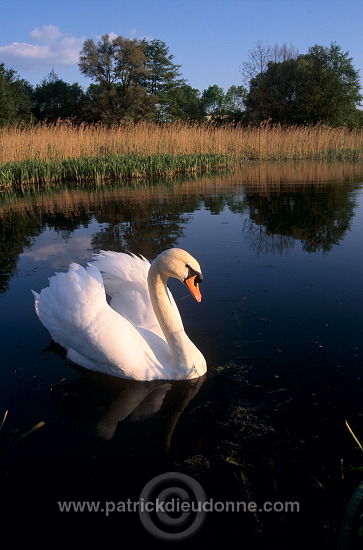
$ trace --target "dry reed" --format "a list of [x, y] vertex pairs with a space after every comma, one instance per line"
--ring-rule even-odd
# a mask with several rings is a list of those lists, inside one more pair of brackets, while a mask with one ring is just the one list
[[[257, 127], [241, 127], [230, 125], [223, 125], [178, 123], [159, 125], [144, 122], [133, 125], [115, 125], [110, 127], [100, 124], [89, 125], [85, 124], [75, 125], [67, 121], [62, 121], [55, 124], [40, 124], [30, 127], [9, 127], [0, 129], [0, 174], [3, 185], [8, 177], [5, 168], [17, 169], [18, 177], [23, 177], [19, 166], [26, 162], [30, 163], [24, 174], [24, 178], [29, 171], [36, 174], [27, 181], [37, 180], [41, 163], [49, 163], [42, 176], [44, 182], [60, 160], [77, 164], [76, 170], [81, 179], [84, 163], [80, 164], [79, 160], [92, 159], [93, 165], [89, 175], [100, 173], [99, 179], [111, 176], [104, 173], [104, 158], [114, 163], [116, 157], [133, 155], [135, 160], [148, 158], [152, 165], [158, 165], [158, 174], [178, 172], [177, 164], [183, 161], [184, 155], [227, 155], [224, 163], [256, 159], [262, 160], [331, 159], [356, 159], [363, 158], [363, 131], [343, 128], [332, 128], [324, 126], [306, 127], [283, 127], [279, 125], [262, 124]], [[116, 169], [116, 176], [122, 176], [123, 166]], [[170, 155], [179, 157], [176, 163], [170, 162]], [[59, 168], [59, 181], [64, 171], [63, 166]], [[167, 166], [163, 169], [165, 158]], [[140, 174], [144, 173], [142, 168]]]
[[33, 159], [62, 159], [78, 157], [95, 157], [112, 154], [120, 155], [133, 153], [139, 155], [164, 154], [180, 155], [185, 154], [206, 154], [211, 153], [232, 155], [237, 158], [266, 160], [283, 158], [290, 159], [323, 158], [333, 156], [350, 158], [363, 157], [363, 133], [342, 128], [332, 128], [324, 126], [306, 127], [283, 127], [279, 125], [261, 125], [257, 127], [236, 127], [232, 125], [217, 126], [209, 124], [193, 124], [177, 123], [166, 125], [157, 125], [143, 122], [135, 125], [115, 125], [110, 127], [100, 124], [90, 125], [82, 124], [78, 126], [66, 121], [50, 125], [41, 124], [30, 127], [9, 127], [0, 129], [0, 163]]

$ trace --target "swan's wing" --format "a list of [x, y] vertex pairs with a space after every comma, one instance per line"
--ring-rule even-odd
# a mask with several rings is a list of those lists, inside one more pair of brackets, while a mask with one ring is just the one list
[[[111, 298], [110, 304], [113, 309], [132, 323], [135, 327], [139, 327], [150, 331], [165, 339], [154, 313], [150, 298], [147, 280], [150, 264], [147, 259], [130, 254], [108, 251], [101, 251], [98, 255], [94, 256], [91, 264], [97, 267], [102, 274], [105, 288], [107, 293]], [[173, 297], [170, 291], [168, 290], [170, 300], [173, 306], [175, 313], [181, 322], [180, 314]]]
[[107, 304], [102, 277], [96, 266], [89, 266], [85, 269], [77, 264], [71, 264], [67, 273], [59, 273], [49, 279], [49, 286], [41, 291], [40, 295], [35, 293], [35, 307], [41, 321], [48, 330], [55, 341], [67, 349], [69, 359], [86, 368], [128, 378], [135, 378], [141, 380], [148, 380], [168, 377], [171, 360], [170, 350], [164, 340], [146, 330], [141, 333]]
[[106, 291], [111, 297], [118, 293], [122, 284], [130, 283], [133, 285], [139, 285], [138, 290], [147, 290], [147, 279], [150, 263], [146, 258], [129, 253], [125, 253], [101, 250], [99, 254], [94, 255], [91, 264], [97, 267], [102, 274]]

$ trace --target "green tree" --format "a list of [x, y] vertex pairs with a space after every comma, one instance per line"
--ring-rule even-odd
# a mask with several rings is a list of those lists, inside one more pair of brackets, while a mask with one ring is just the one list
[[201, 101], [202, 105], [208, 117], [219, 118], [225, 114], [225, 105], [224, 107], [225, 99], [224, 90], [220, 87], [215, 84], [210, 86], [202, 92]]
[[133, 122], [141, 120], [152, 120], [154, 117], [154, 102], [153, 97], [148, 94], [145, 88], [139, 87], [133, 89], [132, 92], [122, 95], [120, 87], [116, 84], [103, 83], [99, 84], [91, 84], [87, 90], [82, 105], [82, 119], [88, 122], [94, 122], [101, 121], [109, 125], [121, 122]]
[[100, 40], [96, 45], [93, 39], [89, 39], [84, 42], [80, 57], [79, 66], [81, 73], [99, 83], [111, 83], [116, 81], [118, 77], [117, 70], [117, 64], [114, 41], [107, 34], [102, 36]]
[[28, 123], [31, 119], [31, 100], [32, 88], [29, 83], [19, 77], [14, 69], [6, 69], [4, 64], [0, 62], [0, 126], [4, 126], [22, 122]]
[[306, 54], [277, 63], [269, 63], [267, 69], [251, 80], [249, 92], [246, 99], [247, 119], [254, 122], [259, 122], [270, 119], [274, 122], [289, 124], [313, 124], [322, 123], [333, 126], [346, 125], [350, 127], [358, 126], [360, 119], [357, 106], [362, 99], [360, 92], [359, 74], [353, 65], [348, 52], [343, 52], [338, 44], [332, 43], [330, 47], [314, 46]]
[[238, 86], [232, 85], [224, 94], [224, 90], [220, 87], [216, 85], [212, 85], [202, 92], [200, 101], [206, 116], [210, 119], [218, 121], [239, 121], [242, 119], [245, 109], [245, 102], [247, 94], [247, 90], [242, 86]]
[[126, 99], [128, 91], [132, 88], [143, 87], [144, 80], [149, 77], [150, 72], [147, 66], [147, 58], [145, 52], [146, 44], [136, 40], [130, 40], [119, 36], [112, 41], [115, 47], [116, 59], [116, 70], [117, 80], [120, 84], [123, 101], [126, 105]]
[[147, 66], [147, 58], [145, 54], [146, 43], [142, 41], [126, 39], [120, 36], [111, 39], [109, 35], [104, 35], [96, 45], [91, 38], [85, 42], [81, 53], [79, 65], [81, 72], [95, 81], [99, 85], [98, 89], [93, 86], [87, 99], [94, 98], [100, 99], [100, 104], [94, 108], [94, 114], [99, 113], [99, 118], [111, 122], [117, 122], [123, 120], [137, 120], [151, 115], [154, 111], [154, 100], [145, 87], [144, 83], [149, 76], [149, 70]]
[[251, 80], [261, 73], [263, 73], [267, 70], [269, 63], [277, 63], [298, 57], [298, 52], [293, 45], [287, 46], [285, 42], [281, 47], [277, 42], [273, 47], [266, 42], [264, 43], [259, 40], [256, 44], [254, 49], [249, 51], [248, 60], [243, 63], [240, 69], [244, 83], [248, 86]]
[[227, 91], [224, 98], [224, 108], [227, 114], [229, 120], [237, 121], [241, 121], [245, 111], [245, 103], [247, 95], [247, 89], [243, 86], [238, 86], [232, 85]]
[[351, 126], [356, 126], [358, 122], [357, 107], [363, 98], [360, 92], [359, 72], [354, 67], [349, 52], [343, 52], [339, 45], [332, 43], [329, 48], [317, 45], [310, 48], [307, 55], [298, 57], [299, 67], [299, 73], [298, 77], [300, 86], [299, 100], [301, 112], [313, 123], [322, 122], [329, 125], [336, 126], [346, 125]]
[[164, 120], [169, 121], [177, 120], [203, 121], [205, 118], [205, 112], [201, 100], [199, 90], [193, 88], [187, 84], [183, 84], [171, 89], [168, 95], [168, 105], [163, 116]]
[[145, 53], [147, 60], [146, 65], [149, 72], [145, 82], [145, 86], [149, 93], [155, 97], [157, 109], [156, 114], [156, 120], [169, 120], [173, 112], [178, 108], [174, 103], [182, 93], [180, 89], [181, 94], [176, 91], [186, 84], [179, 71], [180, 66], [173, 63], [174, 56], [170, 54], [169, 49], [165, 43], [160, 40], [155, 39], [150, 42], [145, 42]]
[[53, 123], [59, 119], [66, 119], [71, 118], [79, 121], [81, 117], [82, 104], [84, 97], [84, 93], [81, 87], [77, 83], [69, 84], [58, 78], [58, 75], [52, 70], [47, 77], [43, 79], [41, 83], [36, 86], [32, 95], [33, 108], [32, 111], [37, 120], [46, 120]]
[[179, 71], [181, 66], [173, 63], [174, 56], [169, 53], [169, 49], [165, 43], [160, 40], [155, 39], [150, 42], [144, 41], [145, 45], [145, 50], [144, 50], [147, 60], [146, 65], [149, 71], [147, 83], [148, 91], [154, 95], [160, 97], [171, 89], [172, 89], [185, 83]]
[[286, 124], [293, 124], [304, 122], [304, 116], [301, 120], [301, 107], [298, 103], [298, 88], [299, 84], [297, 74], [297, 70], [298, 66], [296, 60], [292, 59], [279, 63], [271, 63], [265, 72], [258, 75], [251, 81], [250, 90], [246, 98], [246, 114], [248, 121], [257, 122], [261, 122], [270, 119], [271, 121]]

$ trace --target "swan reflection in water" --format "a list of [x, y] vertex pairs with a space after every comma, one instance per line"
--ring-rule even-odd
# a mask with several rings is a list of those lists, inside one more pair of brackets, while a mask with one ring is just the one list
[[171, 381], [158, 380], [150, 381], [138, 381], [118, 378], [84, 369], [76, 368], [81, 377], [66, 384], [58, 384], [52, 387], [51, 392], [54, 402], [76, 422], [82, 424], [87, 431], [98, 438], [109, 440], [113, 439], [120, 423], [137, 423], [148, 419], [155, 420], [148, 435], [164, 454], [168, 453], [175, 428], [181, 415], [192, 399], [196, 396], [206, 379], [206, 375], [189, 380]]

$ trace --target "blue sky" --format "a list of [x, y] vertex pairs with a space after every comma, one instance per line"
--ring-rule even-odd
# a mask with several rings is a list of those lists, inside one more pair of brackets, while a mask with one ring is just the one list
[[301, 53], [306, 53], [309, 47], [315, 44], [329, 46], [332, 41], [336, 41], [344, 51], [349, 51], [355, 65], [363, 78], [363, 48], [362, 44], [363, 0], [59, 0], [55, 2], [42, 0], [1, 0], [0, 62], [4, 62], [7, 68], [12, 68], [33, 85], [39, 83], [52, 69], [65, 81], [70, 83], [77, 82], [86, 88], [92, 82], [82, 76], [77, 66], [79, 53], [86, 38], [97, 39], [108, 32], [130, 38], [160, 39], [165, 42], [174, 58], [174, 63], [181, 65], [181, 73], [191, 86], [202, 91], [212, 84], [217, 84], [226, 90], [232, 85], [242, 84], [240, 68], [258, 41], [292, 45]]

